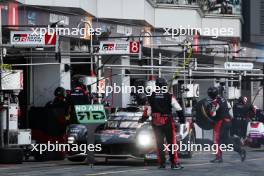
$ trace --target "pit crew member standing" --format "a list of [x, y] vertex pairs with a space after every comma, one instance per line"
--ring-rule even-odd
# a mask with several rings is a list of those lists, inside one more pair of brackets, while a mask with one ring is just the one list
[[[179, 113], [180, 121], [184, 121], [182, 109], [175, 98], [171, 94], [167, 93], [162, 93], [155, 90], [149, 98], [149, 105], [151, 106], [146, 106], [144, 112], [143, 117], [139, 120], [140, 124], [147, 120], [150, 115], [152, 116], [152, 125], [156, 139], [157, 147], [157, 152], [159, 164], [159, 168], [162, 169], [166, 167], [165, 151], [164, 144], [164, 138], [166, 138], [166, 143], [171, 145], [169, 153], [171, 164], [171, 169], [175, 170], [184, 168], [179, 163], [178, 155], [176, 150], [176, 134], [175, 123], [172, 114], [172, 108], [175, 108]], [[162, 89], [162, 87], [167, 87], [166, 79], [158, 78], [156, 81], [156, 88]], [[173, 150], [172, 146], [175, 147]]]
[[70, 119], [70, 105], [69, 98], [66, 91], [63, 87], [57, 87], [54, 92], [55, 99], [54, 97], [53, 101], [47, 103], [46, 106], [46, 107], [50, 107], [63, 108], [64, 110], [64, 117], [62, 118], [60, 118], [60, 123], [63, 124], [68, 124]]
[[218, 145], [217, 149], [216, 158], [210, 161], [211, 162], [215, 163], [219, 163], [223, 162], [222, 156], [222, 152], [220, 148], [221, 143], [222, 144], [226, 144], [224, 145], [232, 144], [234, 148], [234, 151], [238, 152], [241, 158], [241, 161], [244, 161], [246, 157], [246, 152], [245, 150], [241, 148], [241, 143], [239, 139], [240, 138], [234, 138], [229, 136], [231, 124], [231, 118], [229, 113], [228, 104], [225, 98], [219, 96], [219, 93], [218, 88], [214, 87], [210, 87], [208, 90], [208, 95], [210, 99], [209, 107], [209, 113], [210, 117], [209, 118], [213, 124], [214, 125], [213, 132], [214, 132], [213, 137], [214, 144]]
[[70, 119], [71, 124], [73, 124], [77, 123], [77, 118], [75, 113], [75, 109], [74, 106], [77, 105], [87, 105], [92, 103], [92, 97], [86, 89], [86, 87], [84, 83], [84, 79], [82, 78], [78, 78], [80, 79], [75, 80], [74, 84], [74, 88], [71, 92], [70, 98], [71, 110], [71, 121]]
[[243, 97], [241, 96], [238, 100], [238, 102], [234, 104], [233, 110], [234, 116], [233, 122], [232, 133], [234, 135], [236, 135], [243, 139], [247, 138], [246, 137], [247, 126], [249, 121], [256, 116], [256, 109], [253, 105], [248, 103], [248, 101], [247, 97]]

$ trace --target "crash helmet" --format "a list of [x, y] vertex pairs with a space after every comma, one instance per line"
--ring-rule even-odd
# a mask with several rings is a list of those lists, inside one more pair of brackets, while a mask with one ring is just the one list
[[163, 78], [157, 78], [156, 81], [156, 86], [161, 88], [162, 87], [167, 86], [167, 81]]
[[85, 85], [85, 78], [82, 76], [77, 76], [79, 77], [75, 77], [73, 80], [73, 83], [74, 87], [82, 87], [82, 89]]
[[214, 99], [218, 96], [219, 92], [218, 88], [216, 87], [211, 87], [207, 89], [209, 90], [207, 92], [208, 96], [212, 99]]
[[243, 96], [240, 96], [238, 100], [239, 102], [239, 103], [243, 104], [247, 104], [248, 100], [247, 97]]
[[66, 90], [62, 87], [57, 87], [54, 92], [54, 95], [57, 97], [66, 97]]

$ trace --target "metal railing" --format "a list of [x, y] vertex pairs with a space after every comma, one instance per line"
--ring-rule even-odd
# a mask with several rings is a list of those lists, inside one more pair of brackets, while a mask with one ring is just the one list
[[156, 1], [157, 4], [167, 4], [182, 5], [199, 5], [199, 1], [201, 0], [153, 0]]
[[241, 15], [242, 13], [242, 0], [218, 0], [220, 1], [214, 0], [152, 0], [154, 3], [159, 4], [164, 4], [176, 6], [199, 6], [204, 13], [207, 14], [213, 14], [232, 15]]

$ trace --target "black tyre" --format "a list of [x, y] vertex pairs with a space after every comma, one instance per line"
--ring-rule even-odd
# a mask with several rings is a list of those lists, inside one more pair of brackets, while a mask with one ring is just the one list
[[260, 148], [261, 147], [261, 143], [257, 140], [253, 140], [250, 144], [249, 142], [249, 146], [253, 148]]
[[23, 161], [24, 153], [23, 155], [23, 150], [19, 148], [4, 148], [0, 149], [0, 163], [3, 164], [21, 164]]
[[51, 160], [64, 160], [65, 158], [65, 154], [62, 152], [53, 152], [50, 157], [53, 159]]
[[152, 164], [157, 163], [157, 160], [153, 159], [144, 159], [143, 162], [145, 166], [151, 165]]
[[34, 152], [33, 156], [34, 156], [35, 161], [40, 162], [48, 161], [48, 157], [47, 152], [45, 152], [41, 154], [38, 152]]

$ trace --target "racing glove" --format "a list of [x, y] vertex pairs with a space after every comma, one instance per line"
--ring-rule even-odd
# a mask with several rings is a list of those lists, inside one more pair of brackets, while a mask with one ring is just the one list
[[146, 106], [145, 105], [144, 111], [142, 116], [138, 121], [138, 123], [144, 123], [149, 117], [148, 110], [150, 109]]

